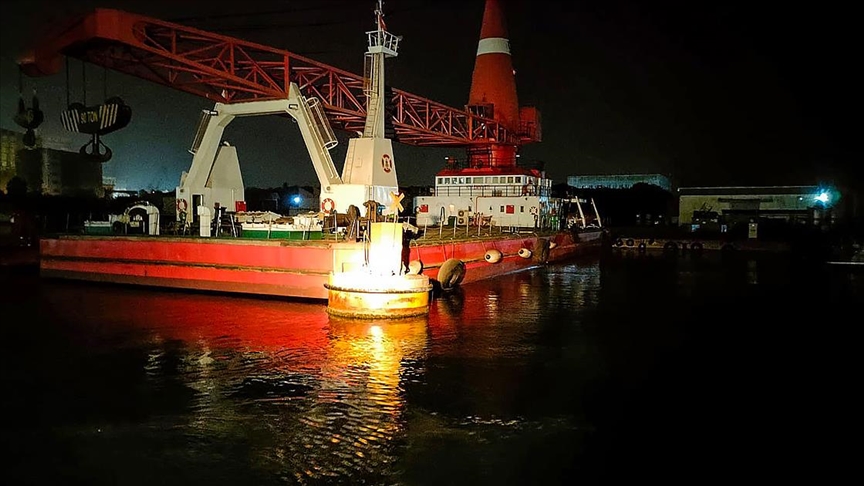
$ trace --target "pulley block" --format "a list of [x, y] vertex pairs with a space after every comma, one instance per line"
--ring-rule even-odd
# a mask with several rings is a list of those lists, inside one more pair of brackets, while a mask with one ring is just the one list
[[102, 162], [106, 162], [112, 158], [113, 154], [112, 150], [102, 142], [97, 134], [93, 134], [91, 140], [79, 149], [79, 153], [87, 159]]
[[123, 128], [128, 125], [131, 120], [131, 108], [118, 97], [112, 97], [100, 105], [86, 107], [80, 103], [71, 103], [67, 109], [61, 113], [61, 119], [65, 129], [72, 132], [99, 135], [104, 135]]

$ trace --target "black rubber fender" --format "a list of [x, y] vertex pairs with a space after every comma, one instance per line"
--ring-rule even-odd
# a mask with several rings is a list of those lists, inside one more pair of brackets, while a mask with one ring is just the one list
[[533, 255], [533, 261], [540, 263], [545, 263], [548, 261], [550, 249], [550, 240], [543, 238], [541, 238], [536, 241], [535, 246], [535, 251]]
[[441, 266], [439, 270], [437, 279], [440, 283], [443, 290], [448, 290], [458, 286], [464, 278], [466, 271], [465, 263], [455, 258], [451, 258], [444, 262]]

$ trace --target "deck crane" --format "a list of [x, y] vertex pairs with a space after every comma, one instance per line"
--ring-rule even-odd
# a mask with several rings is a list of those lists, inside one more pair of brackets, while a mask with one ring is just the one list
[[338, 143], [319, 98], [303, 96], [297, 82], [289, 81], [284, 97], [269, 99], [255, 99], [216, 103], [212, 110], [204, 110], [190, 151], [193, 155], [190, 169], [181, 174], [179, 184], [176, 188], [177, 221], [193, 220], [205, 208], [215, 205], [239, 211], [245, 203], [245, 190], [236, 148], [221, 140], [225, 129], [236, 117], [288, 114], [297, 122], [321, 188], [320, 200], [322, 212], [328, 214], [337, 210], [344, 212], [348, 207], [365, 208], [370, 200], [383, 205], [390, 201], [391, 194], [399, 192], [391, 142], [384, 134], [386, 112], [385, 107], [384, 58], [396, 56], [400, 38], [386, 31], [383, 20], [383, 10], [380, 0], [375, 11], [377, 29], [367, 32], [368, 45], [363, 90], [366, 100], [366, 119], [362, 136], [350, 140], [342, 177], [337, 171], [329, 151]]
[[287, 114], [296, 120], [309, 153], [317, 176], [322, 185], [337, 185], [343, 183], [328, 152], [336, 143], [336, 139], [317, 98], [308, 99], [301, 95], [296, 84], [290, 83], [287, 99], [277, 100], [245, 101], [231, 104], [217, 103], [212, 110], [204, 111], [190, 151], [193, 155], [190, 171], [182, 173], [176, 192], [178, 221], [187, 217], [184, 213], [193, 208], [212, 205], [217, 202], [224, 207], [237, 209], [237, 203], [244, 200], [244, 187], [236, 148], [222, 141], [223, 131], [237, 117], [282, 114]]
[[288, 114], [297, 122], [321, 188], [320, 202], [322, 213], [329, 214], [338, 210], [344, 212], [352, 205], [359, 211], [369, 200], [384, 205], [390, 201], [391, 195], [399, 192], [391, 141], [385, 137], [384, 59], [396, 56], [400, 38], [385, 30], [380, 0], [376, 9], [376, 29], [367, 32], [368, 48], [365, 58], [364, 92], [367, 98], [365, 127], [360, 137], [350, 139], [342, 175], [338, 173], [329, 152], [338, 143], [319, 99], [302, 95], [297, 84], [290, 82], [286, 99], [238, 102], [230, 104], [217, 103], [213, 110], [204, 112], [191, 151], [194, 155], [189, 173], [183, 173], [176, 191], [178, 214], [188, 208], [210, 205], [217, 202], [229, 208], [235, 208], [238, 201], [243, 201], [243, 184], [236, 149], [221, 142], [224, 129], [235, 117], [277, 114]]
[[[68, 22], [53, 35], [44, 37], [18, 60], [23, 72], [33, 77], [59, 73], [65, 55], [206, 98], [216, 103], [196, 136], [192, 166], [178, 187], [189, 199], [200, 193], [203, 204], [212, 205], [213, 193], [213, 184], [235, 189], [232, 200], [242, 200], [242, 184], [235, 150], [220, 143], [222, 130], [234, 117], [286, 112], [308, 128], [307, 143], [322, 189], [321, 205], [330, 208], [330, 198], [336, 211], [345, 211], [343, 203], [336, 207], [336, 198], [351, 197], [363, 209], [367, 196], [387, 205], [387, 188], [398, 186], [389, 142], [374, 131], [390, 115], [396, 141], [409, 145], [449, 147], [486, 146], [491, 143], [521, 144], [532, 140], [522, 132], [474, 110], [454, 108], [397, 89], [385, 90], [382, 59], [396, 55], [399, 39], [384, 30], [381, 9], [378, 1], [376, 29], [367, 33], [366, 76], [359, 76], [284, 50], [119, 10], [99, 9]], [[318, 103], [331, 127], [364, 135], [350, 146], [341, 177], [337, 174], [326, 150], [333, 142], [324, 123], [315, 120]], [[272, 101], [277, 103], [250, 105], [244, 103]], [[371, 187], [361, 189], [348, 187], [354, 184]], [[393, 108], [385, 116], [384, 103]], [[305, 106], [310, 117], [303, 121]], [[229, 198], [224, 205], [232, 207]]]

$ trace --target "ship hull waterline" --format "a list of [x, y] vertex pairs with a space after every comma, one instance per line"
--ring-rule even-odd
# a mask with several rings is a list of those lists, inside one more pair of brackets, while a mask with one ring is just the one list
[[[300, 242], [261, 241], [227, 238], [183, 238], [140, 236], [64, 236], [43, 238], [40, 242], [40, 276], [47, 278], [182, 289], [325, 300], [330, 294], [326, 287], [330, 274], [360, 268], [364, 253], [362, 243], [320, 240]], [[567, 231], [544, 236], [518, 236], [503, 238], [425, 242], [413, 242], [402, 254], [404, 264], [418, 260], [422, 265], [422, 274], [437, 280], [440, 267], [449, 259], [460, 259], [465, 265], [463, 284], [524, 270], [550, 262], [561, 261], [601, 248], [600, 232], [584, 233], [576, 240]], [[498, 250], [503, 257], [497, 263], [489, 263], [484, 257], [489, 250]], [[530, 250], [531, 257], [518, 256], [520, 249]]]

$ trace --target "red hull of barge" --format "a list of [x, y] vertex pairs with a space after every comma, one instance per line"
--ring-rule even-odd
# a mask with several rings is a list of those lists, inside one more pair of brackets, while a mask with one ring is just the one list
[[[433, 279], [437, 279], [440, 266], [448, 259], [453, 258], [461, 260], [467, 267], [463, 283], [473, 282], [535, 267], [546, 263], [563, 261], [578, 255], [598, 250], [601, 244], [601, 232], [582, 233], [577, 243], [569, 233], [561, 233], [545, 236], [526, 236], [507, 239], [483, 239], [452, 242], [443, 241], [425, 245], [411, 246], [410, 260], [420, 260], [423, 264], [423, 273]], [[541, 239], [547, 239], [555, 245], [550, 249], [545, 263], [537, 258]], [[486, 251], [495, 249], [501, 252], [503, 258], [498, 263], [490, 263], [485, 260]], [[528, 258], [519, 257], [518, 252], [523, 248], [530, 250], [533, 255]]]
[[[362, 261], [363, 249], [360, 243], [318, 241], [290, 242], [229, 239], [197, 239], [162, 237], [79, 236], [62, 236], [42, 239], [40, 243], [40, 272], [43, 277], [89, 281], [315, 299], [328, 299], [328, 292], [324, 286], [331, 272], [346, 270]], [[515, 236], [511, 238], [496, 238], [425, 242], [421, 240], [412, 242], [406, 261], [419, 260], [423, 265], [423, 273], [433, 279], [437, 278], [439, 268], [447, 259], [456, 258], [465, 262], [466, 270], [463, 284], [534, 267], [544, 263], [537, 258], [537, 250], [544, 239], [554, 243], [548, 253], [548, 262], [560, 261], [599, 248], [601, 239], [598, 232], [583, 234], [576, 243], [570, 234], [562, 233], [545, 236]], [[491, 249], [499, 250], [504, 257], [497, 263], [488, 263], [483, 256]], [[535, 254], [528, 258], [519, 257], [518, 252], [523, 248], [530, 250]]]

